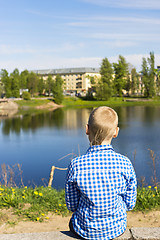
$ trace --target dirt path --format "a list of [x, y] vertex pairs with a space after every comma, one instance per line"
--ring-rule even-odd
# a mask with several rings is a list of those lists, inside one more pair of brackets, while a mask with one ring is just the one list
[[[16, 216], [12, 215], [9, 211], [3, 210], [1, 214], [3, 214], [3, 218], [1, 215], [0, 222], [0, 234], [7, 233], [18, 233], [39, 232], [58, 231], [62, 230], [67, 231], [68, 229], [68, 225], [70, 217], [71, 216], [65, 217], [49, 214], [47, 219], [43, 222], [33, 222], [21, 220]], [[134, 227], [160, 227], [160, 211], [152, 211], [147, 213], [137, 212], [128, 212], [128, 226], [129, 228]]]

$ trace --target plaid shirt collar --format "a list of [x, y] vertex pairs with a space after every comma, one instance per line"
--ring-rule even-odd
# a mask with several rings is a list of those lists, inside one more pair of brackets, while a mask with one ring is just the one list
[[113, 148], [111, 144], [107, 144], [109, 145], [96, 145], [90, 146], [88, 150], [87, 149], [87, 153], [92, 152], [100, 151], [107, 150], [113, 150]]

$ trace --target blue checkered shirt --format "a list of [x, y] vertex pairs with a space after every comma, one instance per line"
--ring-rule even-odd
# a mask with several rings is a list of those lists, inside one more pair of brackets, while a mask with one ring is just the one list
[[106, 240], [115, 238], [123, 233], [126, 228], [126, 211], [132, 210], [136, 202], [136, 195], [137, 183], [135, 173], [132, 164], [128, 158], [114, 151], [111, 145], [96, 145], [89, 148], [86, 154], [72, 160], [69, 166], [65, 188], [66, 203], [69, 210], [73, 212], [72, 219], [73, 228], [80, 236], [86, 239], [104, 239]]

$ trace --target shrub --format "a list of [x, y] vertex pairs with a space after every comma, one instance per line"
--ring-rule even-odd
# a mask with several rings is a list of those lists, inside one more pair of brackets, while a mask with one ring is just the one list
[[23, 92], [22, 97], [24, 100], [30, 100], [31, 98], [31, 94], [28, 92]]

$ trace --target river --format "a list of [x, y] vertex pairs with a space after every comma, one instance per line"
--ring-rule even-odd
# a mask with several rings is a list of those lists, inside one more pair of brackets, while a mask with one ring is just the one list
[[[0, 182], [3, 183], [3, 179], [13, 177], [18, 186], [23, 178], [24, 185], [31, 186], [47, 185], [52, 164], [53, 165], [62, 168], [66, 168], [72, 158], [81, 154], [85, 153], [89, 145], [88, 139], [85, 133], [85, 126], [92, 108], [70, 109], [61, 108], [54, 111], [33, 115], [27, 113], [23, 115], [0, 120], [0, 160], [3, 170], [3, 174], [6, 170], [7, 175], [2, 177], [2, 173]], [[115, 150], [129, 157], [134, 165], [139, 185], [145, 180], [146, 185], [151, 185], [152, 183], [151, 177], [154, 177], [154, 170], [156, 170], [156, 177], [160, 182], [160, 107], [133, 106], [131, 107], [119, 107], [113, 108], [117, 111], [119, 118], [119, 124], [120, 130], [118, 138], [113, 140], [112, 144]], [[57, 189], [64, 188], [65, 179], [66, 175], [66, 171], [55, 170], [52, 186]], [[155, 169], [153, 166], [153, 162], [150, 156], [150, 150], [154, 151], [155, 161]], [[21, 167], [22, 172], [19, 171], [17, 164]], [[5, 165], [8, 169], [4, 169]]]

